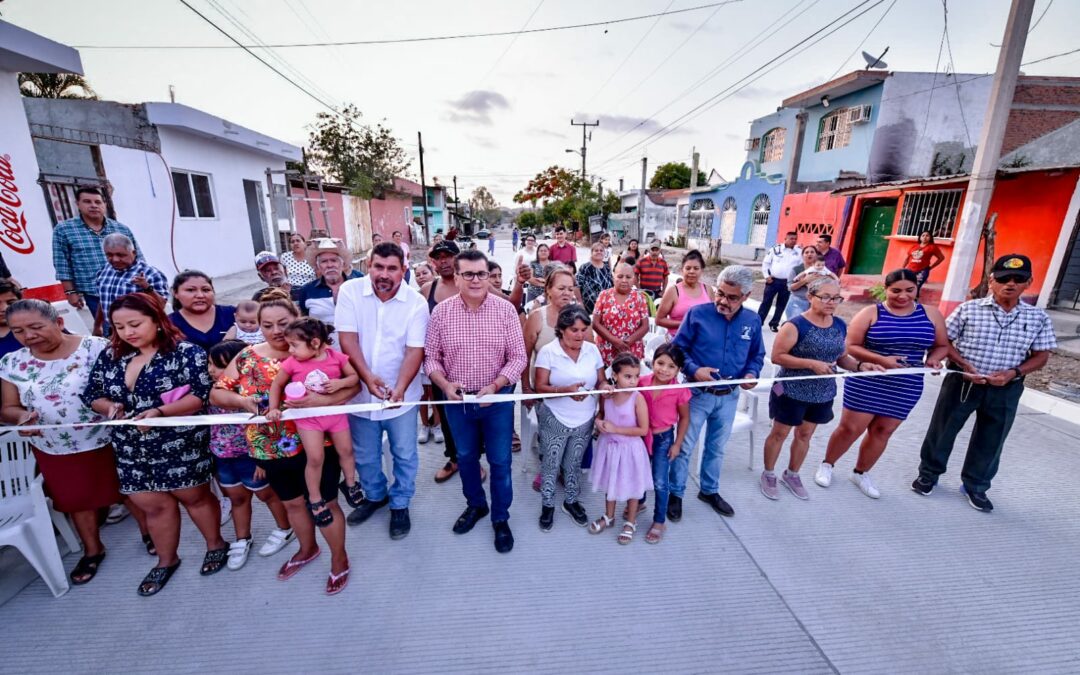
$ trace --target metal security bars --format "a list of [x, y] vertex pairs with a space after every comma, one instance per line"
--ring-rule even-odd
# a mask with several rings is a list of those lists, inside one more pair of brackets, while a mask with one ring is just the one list
[[767, 132], [763, 137], [761, 156], [761, 163], [780, 161], [783, 157], [783, 153], [786, 136], [786, 128], [782, 127], [778, 127]]
[[960, 189], [947, 190], [907, 192], [904, 196], [897, 235], [916, 237], [925, 231], [931, 232], [935, 239], [952, 239], [964, 191]]

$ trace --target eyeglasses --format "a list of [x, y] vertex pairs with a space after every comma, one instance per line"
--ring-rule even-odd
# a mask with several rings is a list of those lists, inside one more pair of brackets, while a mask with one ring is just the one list
[[840, 304], [844, 302], [843, 296], [839, 295], [832, 296], [828, 295], [821, 295], [813, 293], [810, 294], [827, 304]]
[[726, 294], [717, 292], [717, 300], [721, 297], [726, 298], [729, 302], [734, 303], [743, 300], [744, 295], [740, 294]]
[[457, 272], [460, 277], [467, 281], [479, 280], [483, 281], [489, 279], [489, 272], [485, 271], [471, 272], [473, 271]]
[[1028, 280], [1026, 276], [1018, 274], [1010, 274], [1002, 276], [996, 277], [993, 279], [998, 283], [1004, 284], [1011, 283], [1021, 284]]

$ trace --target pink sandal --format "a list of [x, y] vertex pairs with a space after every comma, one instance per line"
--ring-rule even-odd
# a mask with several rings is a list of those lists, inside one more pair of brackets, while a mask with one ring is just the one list
[[344, 590], [348, 583], [351, 569], [348, 568], [340, 574], [336, 575], [332, 573], [328, 576], [326, 587], [326, 595], [334, 595]]
[[278, 580], [284, 581], [289, 579], [297, 573], [304, 567], [319, 557], [321, 553], [321, 549], [317, 549], [314, 555], [304, 560], [294, 561], [291, 559], [285, 562], [280, 569], [277, 576]]

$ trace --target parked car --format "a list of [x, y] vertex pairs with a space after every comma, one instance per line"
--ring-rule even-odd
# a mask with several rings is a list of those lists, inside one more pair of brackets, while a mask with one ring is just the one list
[[480, 229], [475, 233], [476, 238], [481, 239], [485, 239], [490, 238], [491, 234], [490, 230], [486, 229]]

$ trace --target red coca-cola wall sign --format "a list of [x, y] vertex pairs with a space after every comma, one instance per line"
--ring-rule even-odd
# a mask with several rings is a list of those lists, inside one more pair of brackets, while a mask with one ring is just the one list
[[10, 155], [0, 155], [0, 242], [16, 252], [23, 254], [28, 254], [34, 252], [34, 246], [27, 228], [27, 221], [22, 201], [18, 193], [19, 189], [15, 182], [15, 177]]

